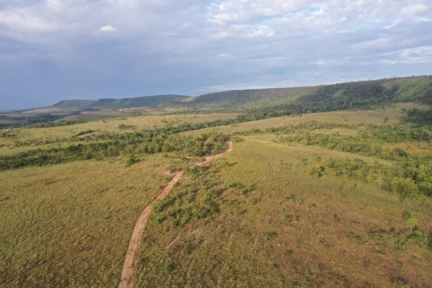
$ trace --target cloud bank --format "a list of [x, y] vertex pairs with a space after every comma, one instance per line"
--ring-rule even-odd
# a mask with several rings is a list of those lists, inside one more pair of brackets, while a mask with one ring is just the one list
[[430, 0], [393, 1], [389, 0], [331, 0], [325, 1], [295, 0], [217, 0], [213, 1], [193, 0], [176, 1], [172, 0], [89, 0], [3, 0], [0, 5], [0, 110], [48, 105], [63, 99], [78, 98], [128, 97], [164, 93], [179, 93], [193, 95], [215, 91], [259, 87], [276, 87], [319, 84], [373, 78], [430, 74], [432, 70], [432, 7]]

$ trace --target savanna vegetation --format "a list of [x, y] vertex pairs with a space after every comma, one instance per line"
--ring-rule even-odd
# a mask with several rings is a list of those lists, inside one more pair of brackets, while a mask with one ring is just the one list
[[63, 163], [80, 160], [101, 159], [127, 155], [131, 160], [143, 154], [152, 154], [162, 152], [174, 152], [180, 156], [186, 157], [186, 155], [200, 157], [221, 152], [226, 149], [227, 145], [228, 136], [223, 134], [202, 134], [200, 137], [168, 135], [167, 134], [151, 135], [147, 136], [136, 132], [135, 134], [130, 134], [120, 135], [116, 140], [95, 143], [71, 145], [66, 148], [58, 148], [33, 150], [9, 156], [0, 156], [0, 170], [6, 170], [32, 166], [42, 166]]
[[78, 161], [60, 165], [5, 171], [1, 172], [0, 191], [0, 252], [0, 287], [116, 287], [131, 230], [141, 210], [156, 197], [164, 183], [169, 182], [169, 177], [161, 173], [161, 169], [167, 169], [174, 159], [153, 155], [149, 155], [130, 167], [126, 167], [127, 158], [108, 161]]
[[336, 156], [340, 163], [345, 163], [344, 158], [356, 159], [348, 153], [341, 155], [300, 146], [288, 146], [270, 141], [256, 140], [251, 136], [246, 136], [243, 141], [236, 141], [234, 151], [227, 158], [202, 169], [196, 167], [187, 171], [187, 177], [174, 190], [171, 195], [158, 205], [142, 241], [141, 257], [138, 273], [137, 287], [178, 285], [182, 286], [231, 287], [243, 286], [256, 287], [347, 287], [354, 286], [383, 287], [405, 285], [416, 287], [429, 287], [432, 268], [431, 231], [429, 220], [431, 216], [431, 200], [422, 196], [402, 204], [396, 194], [383, 191], [377, 187], [359, 179], [354, 180], [329, 173], [319, 177], [298, 169], [298, 165], [304, 165], [304, 159], [323, 157], [322, 161], [328, 161]]
[[[432, 140], [430, 100], [431, 77], [415, 77], [350, 83], [303, 88], [233, 91], [206, 95], [193, 99], [172, 95], [149, 99], [103, 99], [99, 101], [76, 100], [58, 103], [53, 109], [98, 109], [96, 103], [129, 108], [143, 100], [152, 110], [138, 112], [116, 110], [116, 117], [102, 120], [54, 119], [24, 127], [0, 130], [0, 246], [0, 287], [116, 287], [118, 283], [131, 231], [141, 211], [151, 203], [153, 210], [142, 238], [136, 273], [136, 287], [421, 287], [432, 287]], [[183, 176], [164, 200], [154, 200], [179, 170]], [[214, 155], [227, 150], [229, 138], [233, 141], [234, 151], [199, 167], [205, 156]]]

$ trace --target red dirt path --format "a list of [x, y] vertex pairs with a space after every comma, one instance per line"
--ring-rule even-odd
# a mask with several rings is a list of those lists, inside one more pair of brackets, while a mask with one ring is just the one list
[[[183, 171], [177, 173], [156, 199], [152, 202], [141, 212], [132, 232], [123, 267], [118, 287], [121, 288], [133, 288], [134, 286], [137, 266], [137, 262], [139, 254], [142, 236], [146, 227], [148, 220], [153, 208], [153, 204], [157, 201], [162, 200], [170, 193], [174, 186], [183, 176]], [[229, 147], [227, 151], [213, 156], [206, 157], [205, 161], [197, 164], [198, 166], [202, 166], [216, 159], [221, 157], [230, 152], [233, 151], [233, 144], [231, 139], [228, 143]]]

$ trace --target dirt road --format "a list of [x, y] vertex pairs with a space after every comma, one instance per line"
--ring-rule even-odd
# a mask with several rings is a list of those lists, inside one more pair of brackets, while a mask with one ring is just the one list
[[[137, 262], [139, 254], [141, 241], [144, 231], [148, 221], [149, 215], [151, 214], [155, 201], [162, 200], [170, 193], [176, 183], [181, 179], [183, 175], [183, 171], [177, 173], [174, 177], [164, 189], [159, 196], [142, 211], [136, 223], [132, 232], [124, 263], [122, 270], [118, 288], [133, 288], [134, 286], [137, 266]], [[231, 139], [228, 143], [229, 147], [227, 151], [213, 156], [206, 157], [205, 161], [197, 164], [198, 166], [202, 166], [216, 159], [221, 157], [230, 152], [233, 151], [233, 144]]]

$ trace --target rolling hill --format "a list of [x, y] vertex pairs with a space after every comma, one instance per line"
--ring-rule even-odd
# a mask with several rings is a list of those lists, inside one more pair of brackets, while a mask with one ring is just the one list
[[368, 81], [350, 82], [330, 85], [326, 85], [310, 87], [302, 87], [271, 89], [239, 90], [230, 91], [208, 94], [197, 97], [183, 105], [190, 107], [213, 108], [254, 108], [271, 107], [281, 105], [294, 105], [303, 107], [314, 110], [328, 110], [332, 107], [347, 108], [370, 105], [404, 102], [411, 102], [432, 103], [432, 76], [424, 76], [422, 77], [417, 77], [386, 79]]
[[132, 98], [115, 99], [111, 99], [107, 98], [97, 100], [90, 108], [101, 108], [99, 109], [108, 108], [112, 108], [116, 109], [121, 108], [146, 107], [150, 107], [157, 106], [161, 104], [166, 101], [171, 101], [182, 102], [190, 97], [187, 96], [177, 95], [159, 95], [155, 96], [148, 96]]
[[179, 95], [161, 95], [119, 99], [105, 98], [97, 100], [64, 100], [47, 108], [53, 108], [71, 110], [87, 110], [120, 109], [138, 107], [186, 108], [203, 109], [257, 109], [273, 107], [279, 110], [290, 109], [302, 111], [328, 111], [336, 109], [363, 108], [368, 108], [372, 106], [404, 102], [417, 102], [425, 104], [432, 104], [432, 76], [423, 76], [419, 77], [397, 78], [352, 82], [306, 87], [235, 90], [206, 94], [194, 97]]
[[[69, 116], [78, 114], [82, 111], [94, 111], [143, 107], [163, 109], [174, 109], [196, 111], [249, 112], [259, 116], [254, 119], [260, 119], [272, 116], [278, 116], [304, 113], [333, 111], [351, 109], [374, 109], [396, 103], [412, 102], [432, 105], [432, 76], [421, 76], [419, 77], [395, 78], [365, 81], [351, 82], [317, 86], [243, 90], [236, 90], [207, 94], [194, 97], [178, 95], [162, 95], [117, 99], [106, 98], [97, 100], [88, 100], [74, 99], [61, 101], [49, 107], [2, 114], [0, 115], [9, 121], [20, 122], [16, 125], [5, 124], [5, 128], [36, 123], [45, 122], [46, 115], [55, 116], [55, 120]], [[121, 111], [113, 111], [121, 114]], [[45, 116], [40, 119], [40, 115]]]
[[189, 98], [188, 96], [176, 95], [158, 95], [154, 96], [146, 96], [131, 98], [114, 99], [112, 98], [104, 98], [97, 100], [79, 100], [81, 99], [65, 100], [61, 101], [47, 108], [59, 108], [73, 110], [84, 110], [88, 109], [97, 110], [109, 108], [116, 109], [126, 108], [141, 107], [150, 107], [157, 106], [166, 101], [171, 101], [180, 102], [180, 103]]
[[78, 99], [74, 99], [72, 100], [64, 100], [57, 103], [51, 106], [51, 107], [55, 108], [72, 109], [84, 109], [88, 108], [93, 105], [96, 101], [92, 100]]

